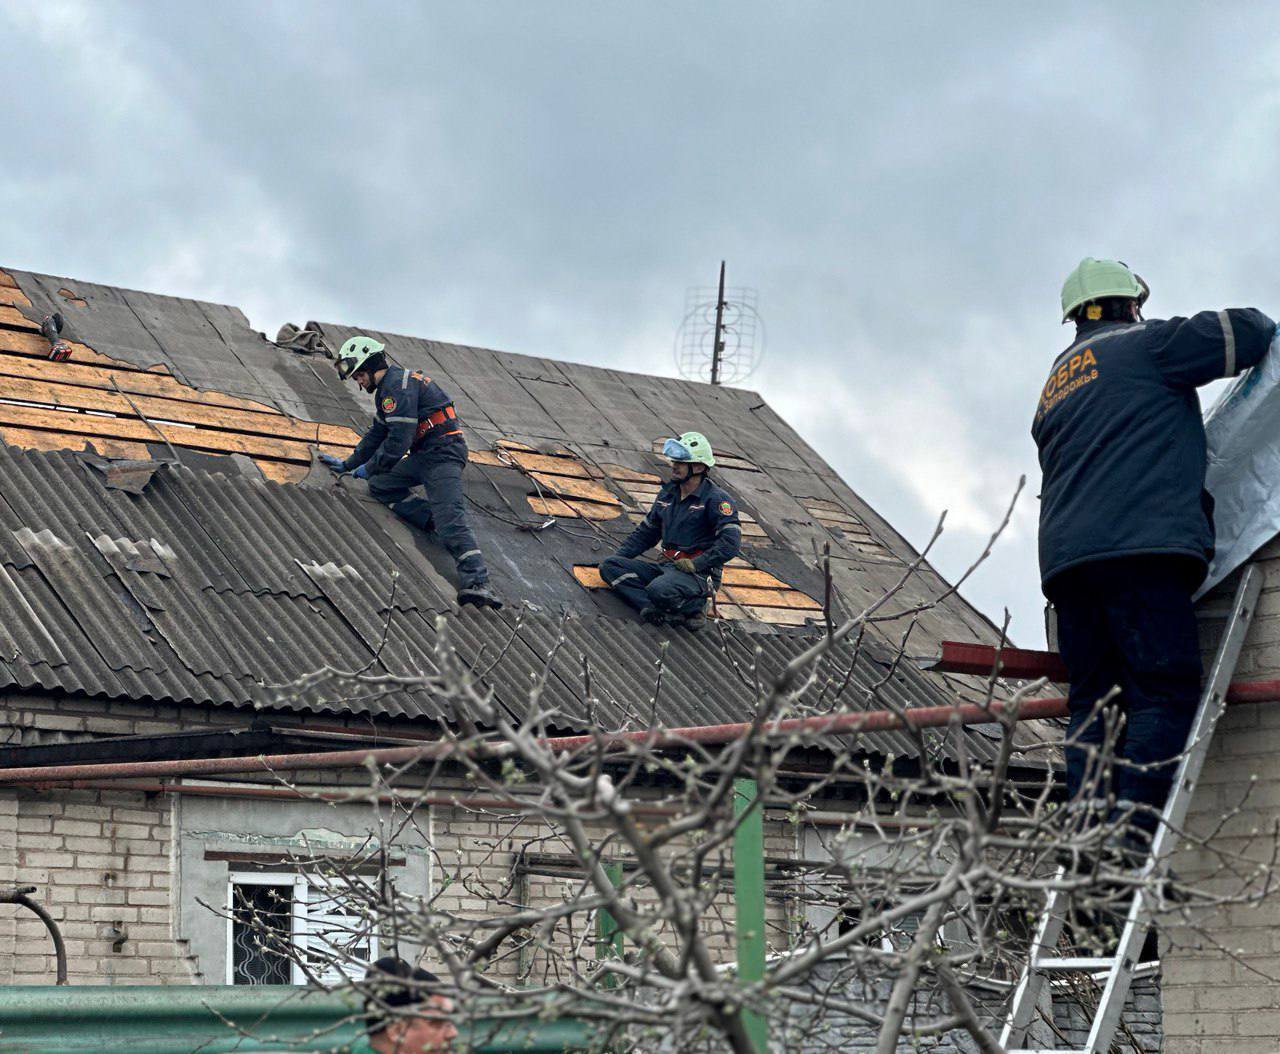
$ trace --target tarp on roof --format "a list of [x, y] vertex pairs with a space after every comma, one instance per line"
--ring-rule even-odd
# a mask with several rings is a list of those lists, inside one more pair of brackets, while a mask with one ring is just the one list
[[1206, 414], [1205, 423], [1208, 445], [1206, 488], [1214, 499], [1215, 553], [1207, 577], [1196, 597], [1202, 596], [1247, 561], [1262, 546], [1280, 533], [1280, 352], [1277, 338], [1260, 364], [1241, 374]]

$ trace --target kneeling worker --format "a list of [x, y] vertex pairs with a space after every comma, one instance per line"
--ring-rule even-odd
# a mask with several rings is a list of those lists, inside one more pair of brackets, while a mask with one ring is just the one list
[[[723, 565], [740, 553], [741, 531], [737, 510], [729, 495], [708, 477], [715, 460], [709, 443], [701, 433], [689, 432], [677, 439], [667, 439], [663, 453], [672, 465], [672, 477], [659, 492], [650, 511], [618, 549], [599, 566], [602, 579], [649, 622], [679, 624], [695, 630], [705, 625], [705, 602], [719, 587]], [[636, 559], [660, 540], [664, 550], [661, 563]]]
[[[358, 335], [342, 344], [336, 363], [340, 378], [353, 379], [362, 389], [375, 395], [375, 421], [347, 460], [321, 453], [321, 461], [333, 471], [366, 479], [372, 496], [414, 526], [424, 531], [434, 529], [455, 561], [460, 579], [457, 603], [500, 608], [503, 603], [488, 584], [488, 571], [465, 512], [461, 476], [469, 455], [450, 397], [431, 379], [388, 362], [381, 342]], [[425, 487], [426, 499], [407, 497], [416, 484]]]

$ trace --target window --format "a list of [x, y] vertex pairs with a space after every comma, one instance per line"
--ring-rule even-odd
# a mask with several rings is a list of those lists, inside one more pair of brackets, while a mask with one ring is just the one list
[[232, 872], [229, 877], [227, 924], [227, 982], [234, 985], [307, 984], [313, 980], [326, 987], [363, 976], [365, 965], [378, 957], [375, 922], [361, 893], [367, 887], [359, 876], [326, 879], [316, 875], [287, 872]]

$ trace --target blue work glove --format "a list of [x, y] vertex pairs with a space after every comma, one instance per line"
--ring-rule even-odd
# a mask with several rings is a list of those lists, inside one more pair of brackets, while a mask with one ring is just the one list
[[368, 462], [365, 462], [358, 467], [351, 473], [355, 478], [362, 479], [367, 479], [368, 475]]
[[333, 472], [343, 472], [345, 463], [344, 459], [335, 456], [324, 452], [319, 452], [319, 461]]
[[692, 558], [683, 557], [673, 561], [673, 565], [676, 569], [689, 574], [696, 574], [696, 567]]

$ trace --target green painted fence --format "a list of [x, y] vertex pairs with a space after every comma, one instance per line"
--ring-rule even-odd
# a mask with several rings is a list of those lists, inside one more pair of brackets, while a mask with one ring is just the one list
[[[5, 1054], [175, 1054], [253, 1054], [257, 1052], [335, 1052], [369, 1054], [370, 1049], [362, 1033], [358, 998], [352, 993], [330, 993], [285, 986], [0, 986], [0, 1053]], [[591, 1026], [581, 1021], [561, 1019], [541, 1022], [497, 1024], [486, 1020], [458, 1021], [461, 1036], [454, 1049], [482, 1054], [558, 1054], [591, 1049]]]

